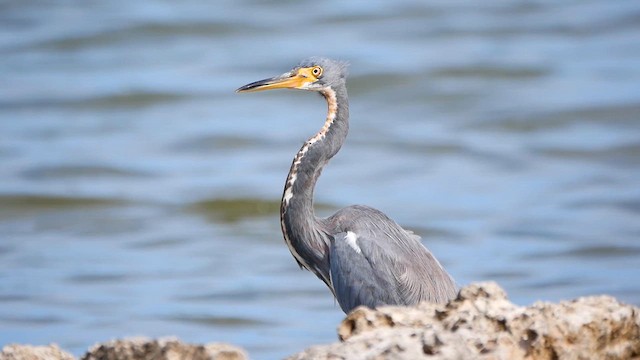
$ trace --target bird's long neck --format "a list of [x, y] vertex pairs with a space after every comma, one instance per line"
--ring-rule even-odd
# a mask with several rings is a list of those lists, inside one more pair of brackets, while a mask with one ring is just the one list
[[328, 104], [328, 112], [326, 120], [321, 130], [306, 141], [294, 159], [286, 181], [281, 206], [281, 224], [284, 237], [289, 249], [300, 265], [312, 271], [329, 285], [329, 266], [327, 257], [329, 242], [328, 235], [322, 231], [319, 219], [315, 217], [313, 206], [313, 197], [315, 184], [324, 166], [340, 149], [347, 135], [349, 114], [346, 87], [344, 86], [325, 88], [321, 92]]

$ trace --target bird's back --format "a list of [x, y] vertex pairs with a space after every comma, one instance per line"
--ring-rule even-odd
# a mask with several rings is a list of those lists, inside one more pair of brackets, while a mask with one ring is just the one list
[[374, 307], [381, 305], [411, 305], [423, 301], [442, 303], [454, 298], [457, 290], [453, 280], [431, 253], [422, 244], [419, 236], [405, 230], [383, 213], [375, 209], [364, 206], [351, 206], [340, 210], [326, 220], [327, 231], [332, 235], [330, 258], [331, 280], [335, 295], [343, 310], [347, 312], [359, 305]]

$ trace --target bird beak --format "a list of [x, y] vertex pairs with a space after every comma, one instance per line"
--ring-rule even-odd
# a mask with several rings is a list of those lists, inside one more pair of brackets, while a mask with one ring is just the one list
[[253, 92], [266, 90], [286, 88], [295, 89], [303, 89], [308, 84], [314, 81], [314, 79], [307, 76], [308, 69], [303, 68], [296, 71], [295, 70], [276, 77], [261, 80], [242, 86], [236, 90], [237, 93], [246, 92]]

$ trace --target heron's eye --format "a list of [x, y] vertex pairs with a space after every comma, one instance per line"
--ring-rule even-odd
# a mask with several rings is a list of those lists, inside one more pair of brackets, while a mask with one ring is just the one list
[[322, 75], [323, 69], [319, 66], [317, 66], [312, 69], [312, 74], [316, 77], [318, 77]]

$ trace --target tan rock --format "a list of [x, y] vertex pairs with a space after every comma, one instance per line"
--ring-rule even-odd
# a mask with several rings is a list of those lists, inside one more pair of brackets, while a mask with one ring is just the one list
[[0, 360], [75, 360], [74, 356], [60, 349], [56, 344], [52, 344], [45, 346], [38, 346], [15, 344], [10, 344], [3, 347], [0, 353]]
[[508, 301], [505, 292], [496, 283], [482, 283], [468, 286], [462, 289], [456, 299], [446, 305], [423, 303], [415, 307], [382, 307], [374, 310], [362, 307], [351, 312], [337, 329], [342, 342], [321, 346], [315, 346], [289, 359], [625, 359], [640, 358], [640, 308], [619, 303], [616, 299], [608, 296], [586, 297], [557, 304], [537, 303], [529, 307], [517, 306]]
[[[608, 296], [585, 297], [556, 304], [539, 302], [527, 307], [521, 307], [509, 302], [504, 291], [495, 283], [482, 283], [463, 287], [456, 299], [445, 305], [423, 303], [413, 307], [382, 307], [374, 310], [363, 307], [355, 309], [341, 324], [338, 331], [341, 342], [312, 347], [289, 359], [480, 359], [536, 359], [640, 359], [640, 308], [623, 304]], [[96, 344], [83, 356], [82, 360], [210, 360], [243, 360], [249, 358], [243, 349], [230, 345], [214, 343], [205, 345], [188, 344], [173, 338], [158, 339], [132, 338]], [[73, 360], [73, 356], [53, 344], [48, 346], [8, 345], [1, 350], [0, 360]]]
[[197, 345], [184, 343], [174, 338], [157, 339], [139, 338], [131, 338], [129, 339], [122, 339], [94, 345], [82, 358], [82, 360], [144, 360], [148, 359], [159, 360], [244, 360], [249, 358], [242, 349], [231, 345], [220, 343], [212, 343], [204, 345]]

